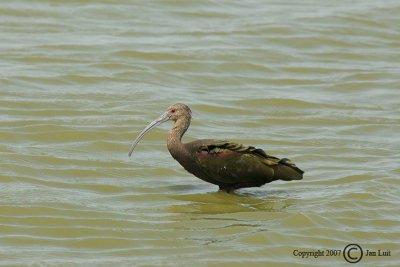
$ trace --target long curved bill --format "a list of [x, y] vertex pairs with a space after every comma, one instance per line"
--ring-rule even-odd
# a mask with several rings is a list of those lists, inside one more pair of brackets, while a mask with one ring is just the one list
[[158, 118], [150, 123], [149, 125], [145, 127], [139, 135], [134, 141], [129, 152], [129, 157], [130, 157], [137, 144], [138, 144], [145, 134], [154, 128], [165, 122], [169, 120], [168, 112], [165, 112]]

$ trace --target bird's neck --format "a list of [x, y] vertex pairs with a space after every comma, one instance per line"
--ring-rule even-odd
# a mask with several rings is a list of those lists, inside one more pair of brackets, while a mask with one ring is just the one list
[[188, 152], [185, 147], [182, 143], [181, 139], [184, 134], [187, 130], [190, 124], [190, 118], [181, 118], [176, 121], [173, 126], [169, 133], [167, 140], [167, 146], [170, 153], [174, 158], [180, 162], [182, 160], [187, 157]]

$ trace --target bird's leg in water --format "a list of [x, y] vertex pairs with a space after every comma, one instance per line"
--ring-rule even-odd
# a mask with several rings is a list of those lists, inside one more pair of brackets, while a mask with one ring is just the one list
[[235, 187], [229, 186], [231, 187], [225, 187], [219, 186], [219, 190], [220, 192], [224, 192], [229, 194], [234, 192], [237, 188]]

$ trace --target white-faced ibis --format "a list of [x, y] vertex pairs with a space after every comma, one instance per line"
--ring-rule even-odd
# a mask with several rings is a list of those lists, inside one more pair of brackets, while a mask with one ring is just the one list
[[270, 182], [277, 180], [302, 180], [304, 172], [295, 165], [291, 160], [284, 158], [280, 159], [266, 154], [263, 150], [250, 146], [246, 146], [228, 141], [208, 139], [199, 140], [183, 144], [181, 141], [182, 137], [190, 125], [191, 119], [191, 109], [185, 104], [178, 103], [171, 106], [158, 118], [152, 122], [141, 132], [132, 145], [129, 155], [130, 157], [135, 147], [145, 134], [162, 123], [170, 120], [174, 121], [174, 125], [170, 131], [167, 140], [167, 146], [169, 151], [173, 158], [179, 162], [187, 171], [205, 181], [219, 186], [219, 189], [228, 192], [241, 188], [250, 187], [258, 187]]

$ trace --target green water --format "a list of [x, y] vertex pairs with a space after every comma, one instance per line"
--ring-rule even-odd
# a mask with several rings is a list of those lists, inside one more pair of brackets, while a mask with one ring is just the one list
[[[394, 1], [164, 1], [0, 1], [0, 266], [348, 266], [343, 256], [305, 257], [294, 256], [294, 251], [343, 250], [346, 245], [356, 243], [364, 249], [364, 256], [356, 266], [398, 266], [400, 261], [400, 191], [399, 187], [400, 127], [400, 2]], [[140, 131], [170, 105], [177, 102], [187, 103], [193, 111], [193, 122], [183, 140], [187, 141], [204, 138], [225, 139], [262, 148], [269, 154], [292, 159], [306, 173], [302, 181], [270, 183], [260, 188], [241, 189], [234, 194], [217, 192], [217, 188], [190, 175], [168, 154], [165, 137], [171, 124], [164, 124], [145, 137], [130, 160], [127, 155], [132, 141]], [[366, 256], [366, 250], [376, 251], [391, 251], [390, 256]]]

